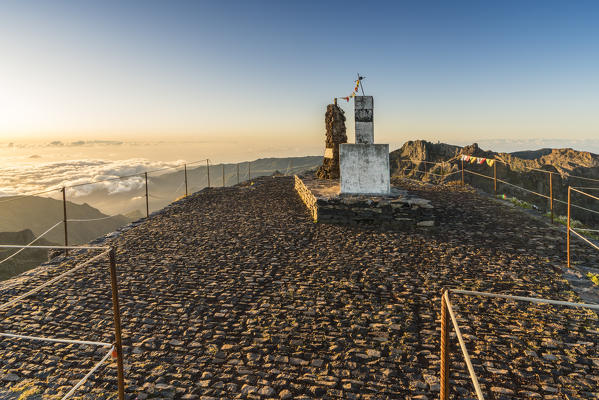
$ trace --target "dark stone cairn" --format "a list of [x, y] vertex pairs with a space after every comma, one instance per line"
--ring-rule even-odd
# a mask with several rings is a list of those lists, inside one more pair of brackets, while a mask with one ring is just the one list
[[340, 175], [339, 156], [339, 145], [347, 142], [344, 111], [338, 107], [335, 100], [335, 104], [329, 104], [325, 115], [326, 137], [326, 147], [325, 156], [323, 160], [323, 165], [319, 167], [316, 173], [317, 177], [321, 179], [339, 179]]

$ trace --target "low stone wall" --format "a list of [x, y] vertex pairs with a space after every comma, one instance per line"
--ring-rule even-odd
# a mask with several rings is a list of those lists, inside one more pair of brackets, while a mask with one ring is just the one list
[[313, 194], [310, 189], [307, 188], [302, 179], [295, 175], [295, 189], [304, 203], [307, 207], [316, 223], [318, 220], [318, 214], [317, 199]]
[[320, 180], [313, 177], [295, 175], [295, 190], [306, 205], [315, 222], [354, 225], [363, 225], [388, 229], [395, 229], [406, 230], [421, 227], [431, 227], [435, 225], [433, 207], [428, 200], [416, 197], [403, 190], [393, 187], [389, 196], [379, 196], [339, 194], [339, 185], [337, 181]]

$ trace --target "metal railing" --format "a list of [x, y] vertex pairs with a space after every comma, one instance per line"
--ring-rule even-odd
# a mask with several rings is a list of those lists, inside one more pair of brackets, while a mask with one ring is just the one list
[[477, 296], [491, 298], [497, 298], [525, 302], [541, 304], [548, 304], [574, 308], [584, 308], [599, 311], [599, 305], [564, 301], [522, 296], [517, 296], [494, 293], [454, 289], [444, 289], [441, 298], [441, 316], [440, 365], [440, 400], [448, 400], [450, 392], [450, 362], [451, 356], [450, 352], [449, 339], [450, 328], [448, 322], [448, 314], [450, 318], [465, 362], [478, 400], [484, 400], [484, 396], [465, 343], [450, 299], [450, 294], [457, 294], [469, 296]]
[[[0, 332], [0, 337], [13, 339], [39, 341], [55, 343], [76, 344], [105, 347], [110, 347], [110, 349], [99, 362], [60, 399], [68, 400], [106, 360], [112, 355], [117, 360], [117, 374], [118, 396], [119, 400], [125, 400], [124, 365], [123, 361], [122, 336], [120, 310], [116, 269], [116, 256], [114, 247], [100, 246], [35, 246], [30, 244], [25, 246], [13, 245], [0, 245], [0, 248], [21, 248], [80, 250], [102, 250], [102, 252], [28, 291], [0, 304], [0, 311], [7, 309], [47, 287], [59, 281], [104, 257], [108, 255], [113, 312], [114, 332], [115, 343], [109, 343], [46, 337], [26, 335], [4, 332]], [[3, 289], [12, 288], [24, 282], [20, 282]]]
[[[568, 268], [571, 268], [571, 233], [573, 233], [580, 239], [595, 249], [599, 251], [599, 246], [580, 233], [574, 228], [572, 226], [571, 209], [572, 205], [571, 201], [572, 193], [573, 192], [584, 195], [592, 199], [599, 201], [599, 197], [587, 193], [582, 190], [599, 190], [599, 188], [587, 187], [576, 187], [568, 186], [568, 196], [567, 223], [567, 264]], [[591, 229], [577, 229], [583, 231], [598, 231]]]

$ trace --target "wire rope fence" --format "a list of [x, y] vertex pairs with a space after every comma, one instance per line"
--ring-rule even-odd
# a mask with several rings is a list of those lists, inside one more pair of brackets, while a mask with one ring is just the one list
[[[24, 292], [11, 297], [0, 304], [0, 312], [4, 312], [16, 306], [32, 296], [56, 284], [64, 284], [65, 280], [91, 265], [97, 265], [103, 258], [107, 258], [110, 271], [114, 322], [114, 342], [108, 343], [95, 341], [26, 334], [15, 332], [0, 332], [0, 339], [98, 347], [108, 349], [101, 359], [80, 379], [72, 387], [61, 399], [65, 400], [71, 398], [85, 383], [112, 356], [117, 361], [117, 388], [119, 400], [123, 400], [125, 389], [119, 300], [116, 273], [116, 257], [114, 248], [101, 246], [69, 245], [69, 226], [78, 223], [94, 223], [119, 217], [123, 213], [117, 213], [100, 217], [84, 218], [70, 217], [69, 208], [69, 191], [78, 188], [138, 177], [137, 183], [141, 183], [144, 195], [136, 200], [145, 202], [145, 217], [149, 217], [151, 209], [150, 201], [159, 201], [163, 204], [189, 195], [193, 189], [211, 188], [216, 178], [222, 182], [222, 187], [238, 184], [268, 174], [268, 169], [252, 169], [252, 162], [232, 164], [234, 168], [228, 167], [223, 163], [218, 167], [213, 165], [209, 159], [197, 160], [174, 167], [155, 169], [121, 176], [52, 188], [32, 193], [14, 196], [0, 201], [0, 205], [13, 206], [15, 201], [43, 194], [60, 193], [62, 198], [62, 218], [26, 244], [0, 244], [0, 250], [16, 250], [0, 260], [0, 267], [26, 250], [55, 250], [63, 251], [65, 256], [69, 256], [69, 252], [94, 251], [102, 252], [70, 268]], [[181, 182], [166, 196], [153, 194], [153, 175], [170, 170], [180, 174]], [[36, 243], [61, 226], [64, 228], [64, 245], [36, 245]], [[0, 293], [14, 292], [18, 286], [26, 287], [32, 280], [33, 276], [29, 276], [4, 285], [0, 285]], [[155, 185], [170, 183], [161, 180], [158, 174]], [[188, 167], [204, 163], [204, 168], [189, 169]], [[290, 160], [286, 173], [291, 169]], [[64, 260], [73, 260], [72, 256]], [[131, 211], [140, 209], [136, 207]]]
[[0, 304], [0, 311], [8, 310], [20, 303], [54, 284], [62, 281], [61, 291], [65, 288], [64, 281], [69, 277], [91, 265], [98, 265], [101, 259], [108, 262], [112, 300], [112, 304], [114, 331], [114, 341], [110, 343], [85, 340], [51, 337], [27, 335], [11, 332], [0, 332], [0, 338], [15, 340], [45, 342], [59, 344], [91, 346], [110, 348], [105, 354], [82, 378], [77, 381], [69, 391], [59, 398], [66, 400], [72, 397], [75, 393], [106, 361], [111, 356], [116, 359], [117, 367], [117, 391], [119, 400], [124, 400], [125, 396], [124, 362], [123, 357], [121, 323], [116, 264], [116, 253], [114, 247], [102, 246], [38, 246], [29, 244], [25, 246], [13, 245], [0, 245], [0, 248], [15, 248], [19, 249], [30, 248], [57, 248], [65, 250], [88, 251], [101, 251], [99, 253], [52, 278], [22, 293], [12, 297]]
[[[521, 201], [515, 197], [510, 199], [505, 197], [505, 192], [524, 195], [526, 199], [535, 198], [546, 202], [547, 215], [550, 219], [552, 224], [558, 222], [566, 226], [568, 267], [571, 267], [571, 234], [594, 249], [599, 250], [599, 229], [592, 227], [584, 226], [585, 222], [599, 226], [599, 209], [593, 209], [591, 205], [574, 203], [571, 198], [572, 193], [579, 195], [579, 200], [583, 197], [591, 201], [599, 199], [599, 195], [591, 195], [588, 191], [598, 191], [599, 187], [582, 187], [571, 185], [570, 180], [582, 180], [586, 182], [599, 182], [599, 179], [570, 174], [563, 176], [554, 171], [530, 167], [521, 167], [525, 173], [542, 173], [547, 177], [536, 181], [547, 183], [539, 186], [545, 187], [546, 192], [525, 187], [524, 182], [534, 182], [526, 174], [520, 178], [521, 185], [508, 181], [508, 177], [521, 172], [511, 170], [506, 162], [500, 159], [461, 155], [446, 160], [435, 162], [423, 160], [400, 160], [397, 165], [399, 170], [405, 174], [411, 172], [414, 177], [433, 177], [432, 183], [437, 183], [453, 181], [463, 186], [467, 183], [471, 186], [479, 188], [493, 194], [495, 198], [502, 197], [521, 207], [541, 210], [541, 202], [538, 206], [525, 201]], [[567, 193], [566, 197], [561, 199], [557, 197], [556, 186], [557, 177], [562, 181], [560, 193]], [[506, 166], [504, 172], [505, 178], [499, 175], [497, 167], [498, 163]], [[482, 181], [488, 181], [490, 185], [481, 188]], [[483, 179], [479, 181], [466, 178], [469, 176]], [[575, 208], [578, 212], [577, 219], [572, 216]], [[488, 172], [484, 174], [484, 168], [491, 168]], [[563, 211], [566, 215], [559, 215], [557, 211]], [[472, 169], [479, 168], [478, 172]]]
[[[143, 210], [146, 218], [150, 216], [152, 210], [160, 209], [171, 202], [188, 196], [193, 192], [208, 187], [214, 187], [215, 180], [223, 187], [239, 184], [276, 171], [265, 168], [253, 168], [252, 162], [244, 162], [233, 164], [222, 163], [216, 167], [208, 158], [190, 162], [186, 162], [176, 166], [155, 169], [119, 176], [51, 188], [45, 190], [13, 196], [6, 199], [0, 198], [0, 208], [5, 202], [8, 207], [13, 207], [15, 201], [35, 196], [53, 194], [60, 194], [59, 198], [62, 202], [62, 218], [47, 229], [36, 235], [34, 239], [27, 245], [0, 259], [0, 267], [29, 248], [29, 245], [37, 242], [51, 234], [56, 238], [56, 229], [62, 226], [64, 232], [62, 242], [65, 247], [63, 251], [68, 256], [68, 247], [73, 238], [70, 228], [72, 223], [91, 223], [112, 220], [119, 220], [128, 215], [135, 215], [139, 218], [144, 214], [133, 214]], [[71, 216], [71, 209], [75, 203], [70, 202], [73, 191], [85, 187], [91, 187], [109, 182], [128, 180], [137, 178], [133, 183], [142, 190], [141, 194], [129, 200], [138, 205], [130, 208], [124, 212], [117, 212], [96, 217], [82, 218]], [[169, 180], [161, 179], [161, 175], [156, 174], [168, 172], [175, 173]], [[292, 173], [293, 161], [289, 160], [285, 174]], [[176, 186], [173, 185], [173, 179], [180, 179]]]
[[[508, 388], [511, 379], [516, 379], [526, 388], [532, 388], [533, 382], [541, 386], [548, 380], [544, 371], [535, 371], [536, 366], [552, 363], [562, 371], [578, 371], [582, 366], [576, 357], [572, 357], [572, 346], [583, 354], [594, 354], [598, 343], [597, 316], [599, 305], [524, 296], [456, 289], [444, 289], [441, 296], [440, 341], [440, 400], [448, 400], [457, 390], [452, 383], [462, 386], [465, 382], [456, 370], [461, 369], [459, 359], [464, 361], [475, 397], [479, 400], [504, 395], [511, 397], [540, 398], [540, 394], [525, 390], [520, 394]], [[452, 328], [459, 345], [461, 356], [452, 360], [451, 337]], [[578, 398], [579, 394], [565, 393], [573, 388], [547, 388], [553, 392], [564, 392], [565, 398]], [[561, 348], [556, 333], [567, 332], [569, 336]], [[462, 300], [464, 309], [460, 318], [454, 301]], [[540, 357], [535, 353], [541, 349], [552, 349], [557, 355], [546, 353]], [[595, 388], [585, 384], [586, 388], [581, 389], [591, 396]], [[476, 352], [479, 358], [474, 357], [467, 347], [486, 350]], [[505, 359], [513, 353], [517, 359]], [[537, 312], [528, 318], [526, 312]], [[506, 376], [508, 368], [515, 372]], [[479, 318], [488, 318], [487, 322], [481, 322]], [[473, 299], [480, 299], [480, 303], [474, 304]], [[477, 320], [467, 319], [475, 314]], [[562, 308], [578, 310], [566, 312]], [[524, 374], [534, 370], [536, 374]], [[493, 343], [502, 340], [506, 343]], [[588, 360], [592, 369], [592, 360]], [[461, 392], [461, 398], [466, 396]], [[519, 367], [524, 371], [518, 372]]]
[[576, 193], [596, 201], [599, 201], [599, 197], [586, 192], [592, 190], [599, 191], [599, 188], [589, 187], [575, 187], [569, 186], [568, 189], [567, 229], [567, 264], [568, 268], [571, 268], [572, 260], [572, 244], [571, 235], [574, 234], [579, 239], [596, 250], [599, 250], [599, 243], [583, 235], [581, 232], [598, 232], [599, 230], [593, 229], [577, 228], [573, 227], [571, 214], [573, 205], [571, 201], [572, 193]]

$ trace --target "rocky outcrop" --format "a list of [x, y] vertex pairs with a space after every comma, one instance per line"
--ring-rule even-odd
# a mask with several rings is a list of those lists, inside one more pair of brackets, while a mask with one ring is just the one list
[[[599, 186], [599, 155], [571, 149], [544, 149], [511, 153], [499, 153], [489, 150], [483, 150], [476, 143], [463, 147], [440, 143], [435, 143], [419, 140], [406, 142], [402, 147], [390, 154], [391, 176], [412, 178], [429, 182], [448, 182], [461, 180], [461, 163], [460, 158], [462, 154], [499, 160], [496, 164], [497, 178], [511, 184], [498, 183], [498, 193], [516, 197], [531, 203], [542, 211], [550, 210], [548, 199], [544, 196], [550, 197], [549, 172], [553, 172], [552, 177], [554, 204], [554, 212], [566, 215], [566, 206], [568, 186]], [[464, 173], [465, 183], [490, 193], [494, 192], [493, 181], [474, 173], [493, 177], [494, 168], [486, 164], [465, 163], [465, 169], [473, 173]], [[594, 224], [599, 223], [599, 214], [590, 213], [577, 208], [573, 217], [586, 223]], [[578, 196], [575, 203], [582, 207], [599, 210], [599, 205], [595, 200]], [[530, 192], [536, 192], [543, 196], [536, 195]], [[527, 190], [518, 189], [516, 185]]]
[[325, 115], [326, 137], [326, 148], [322, 166], [317, 171], [317, 176], [321, 179], [339, 179], [340, 175], [339, 158], [339, 145], [343, 143], [347, 143], [347, 139], [345, 123], [345, 118], [343, 110], [335, 104], [329, 104]]
[[452, 158], [459, 154], [462, 148], [458, 146], [442, 143], [433, 143], [423, 140], [407, 141], [401, 148], [390, 153], [390, 161], [392, 166], [394, 161], [406, 159], [418, 160], [437, 161], [443, 161]]

